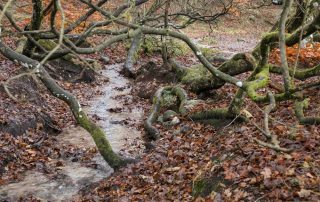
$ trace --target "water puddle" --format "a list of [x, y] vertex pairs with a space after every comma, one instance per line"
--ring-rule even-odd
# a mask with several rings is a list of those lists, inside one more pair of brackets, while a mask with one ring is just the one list
[[[87, 167], [78, 162], [73, 162], [69, 159], [54, 159], [52, 163], [60, 161], [63, 166], [59, 167], [58, 175], [51, 179], [47, 176], [35, 170], [27, 172], [25, 178], [19, 182], [10, 184], [0, 187], [0, 201], [17, 201], [31, 195], [42, 201], [68, 201], [82, 189], [111, 175], [113, 170], [102, 158], [98, 153], [94, 158], [94, 167]], [[85, 111], [91, 116], [99, 120], [98, 124], [106, 131], [107, 137], [115, 151], [118, 152], [132, 142], [141, 135], [139, 131], [133, 127], [133, 123], [142, 121], [143, 110], [132, 105], [133, 99], [130, 94], [131, 88], [131, 82], [118, 73], [123, 64], [109, 65], [107, 69], [102, 71], [102, 75], [109, 78], [109, 82], [100, 87], [101, 95], [96, 97], [85, 107]], [[90, 147], [95, 147], [94, 143], [90, 136], [86, 131], [79, 127], [74, 127], [65, 131], [57, 137], [59, 140], [58, 144], [69, 144]]]

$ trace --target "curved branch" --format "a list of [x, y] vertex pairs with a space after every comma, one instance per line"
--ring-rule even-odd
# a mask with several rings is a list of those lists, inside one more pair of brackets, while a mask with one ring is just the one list
[[130, 77], [134, 77], [133, 66], [136, 61], [137, 57], [137, 53], [141, 44], [143, 37], [144, 36], [140, 33], [138, 33], [133, 39], [129, 50], [128, 53], [126, 60], [123, 67], [123, 72], [125, 76]]
[[[312, 77], [319, 76], [320, 74], [320, 64], [318, 65], [308, 69], [298, 70], [295, 71], [291, 68], [289, 68], [289, 72], [290, 76], [291, 76], [296, 79], [304, 81], [305, 80]], [[282, 74], [283, 68], [279, 66], [273, 65], [269, 65], [270, 67], [270, 72], [278, 74]]]
[[283, 70], [282, 73], [283, 71], [284, 88], [286, 93], [289, 93], [289, 90], [292, 89], [293, 83], [291, 82], [291, 78], [289, 74], [289, 70], [286, 53], [286, 36], [285, 38], [286, 25], [287, 17], [288, 15], [293, 2], [292, 0], [285, 0], [284, 6], [283, 10], [281, 14], [280, 21], [279, 41], [280, 57]]
[[166, 86], [168, 87], [163, 87], [157, 90], [153, 98], [153, 105], [150, 111], [150, 113], [144, 124], [144, 127], [146, 131], [146, 135], [151, 139], [153, 140], [158, 139], [160, 134], [157, 128], [156, 128], [152, 125], [157, 119], [159, 115], [161, 104], [161, 99], [164, 91], [170, 90], [173, 94], [177, 96], [179, 101], [179, 113], [184, 114], [188, 111], [184, 108], [188, 100], [188, 98], [187, 94], [185, 90], [178, 86]]
[[309, 103], [309, 99], [306, 99], [302, 101], [296, 101], [295, 104], [294, 108], [296, 116], [298, 119], [300, 124], [307, 125], [320, 124], [320, 117], [306, 117], [304, 114], [303, 110], [308, 107]]
[[144, 129], [145, 127], [147, 137], [148, 137], [153, 140], [158, 139], [160, 133], [159, 133], [158, 129], [157, 129], [153, 126], [152, 125], [157, 119], [159, 115], [161, 100], [162, 94], [164, 90], [169, 90], [172, 88], [170, 87], [163, 87], [159, 89], [158, 89], [155, 94], [153, 98], [153, 104], [149, 115], [144, 124]]
[[265, 66], [261, 68], [260, 72], [255, 75], [254, 78], [256, 80], [251, 81], [247, 83], [247, 87], [246, 90], [249, 97], [254, 101], [261, 99], [261, 96], [256, 92], [257, 90], [267, 86], [269, 81], [269, 68], [266, 64]]

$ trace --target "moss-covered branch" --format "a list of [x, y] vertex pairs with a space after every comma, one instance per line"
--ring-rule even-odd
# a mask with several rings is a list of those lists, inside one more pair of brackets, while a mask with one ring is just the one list
[[130, 77], [134, 77], [133, 66], [136, 61], [137, 57], [137, 53], [140, 47], [143, 37], [144, 36], [140, 33], [133, 38], [126, 60], [123, 67], [123, 72], [125, 76]]
[[185, 109], [185, 107], [188, 101], [188, 96], [185, 90], [182, 88], [178, 86], [174, 86], [171, 91], [172, 93], [178, 97], [179, 101], [179, 113], [183, 114], [187, 113], [187, 109]]
[[249, 97], [254, 101], [258, 100], [260, 98], [261, 100], [261, 97], [256, 91], [259, 89], [267, 86], [269, 81], [269, 67], [266, 65], [265, 65], [258, 74], [256, 74], [253, 81], [248, 82], [246, 87], [246, 91]]
[[160, 108], [161, 102], [161, 98], [162, 94], [165, 89], [169, 89], [172, 87], [164, 87], [157, 90], [153, 98], [153, 104], [149, 115], [144, 124], [144, 129], [145, 127], [147, 137], [154, 140], [158, 138], [159, 137], [159, 133], [158, 129], [153, 126], [153, 124], [157, 119], [159, 115]]
[[213, 119], [232, 119], [236, 117], [236, 115], [230, 113], [228, 109], [229, 108], [216, 108], [218, 109], [204, 110], [206, 111], [197, 112], [189, 116], [193, 121], [197, 121]]
[[307, 108], [309, 104], [309, 99], [306, 99], [302, 101], [296, 101], [295, 104], [294, 108], [296, 116], [298, 119], [300, 123], [300, 124], [307, 125], [320, 124], [320, 117], [309, 117], [304, 115], [304, 108]]
[[166, 86], [168, 87], [163, 87], [157, 90], [153, 98], [153, 105], [150, 111], [150, 113], [148, 117], [145, 122], [144, 127], [145, 128], [147, 137], [154, 140], [158, 138], [159, 136], [159, 131], [153, 125], [153, 124], [157, 119], [158, 118], [161, 106], [161, 100], [163, 95], [165, 91], [171, 91], [171, 93], [178, 97], [179, 103], [178, 102], [179, 108], [179, 113], [183, 114], [186, 113], [186, 109], [183, 107], [187, 104], [188, 98], [187, 94], [184, 89], [178, 86]]
[[[210, 74], [210, 72], [202, 65], [197, 65], [189, 68], [185, 68], [171, 58], [169, 61], [174, 72], [177, 74], [178, 78], [181, 82], [190, 86], [192, 91], [198, 93], [209, 90], [221, 88], [226, 82], [218, 76], [220, 74], [214, 75]], [[234, 56], [229, 60], [225, 62], [217, 68], [220, 71], [231, 76], [235, 76], [246, 72], [254, 70], [256, 66], [256, 62], [252, 55], [248, 53], [239, 53]]]
[[[301, 70], [297, 69], [295, 72], [292, 68], [289, 68], [289, 70], [290, 76], [296, 79], [304, 81], [305, 80], [312, 77], [319, 76], [320, 74], [320, 64], [318, 64], [318, 65], [311, 68]], [[279, 66], [274, 65], [270, 65], [270, 72], [278, 74], [282, 74], [283, 68]]]
[[[33, 8], [33, 13], [30, 25], [29, 25], [25, 28], [28, 30], [40, 30], [43, 17], [42, 12], [42, 0], [32, 0]], [[23, 49], [23, 54], [30, 57], [32, 54], [33, 50], [35, 46], [32, 40], [28, 39]], [[38, 35], [36, 34], [32, 34], [34, 35], [30, 35], [36, 40], [38, 40]]]

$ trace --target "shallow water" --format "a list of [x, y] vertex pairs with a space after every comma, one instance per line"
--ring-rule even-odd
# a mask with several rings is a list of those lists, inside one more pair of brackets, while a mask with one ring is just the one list
[[[120, 75], [118, 71], [122, 68], [122, 64], [117, 64], [115, 65], [110, 65], [106, 71], [102, 71], [102, 75], [109, 78], [108, 84], [104, 86], [101, 90], [104, 95], [94, 99], [89, 105], [92, 106], [86, 110], [89, 115], [95, 115], [102, 119], [97, 123], [103, 128], [107, 135], [107, 137], [115, 151], [121, 150], [125, 144], [140, 136], [141, 135], [139, 131], [133, 127], [128, 126], [130, 123], [142, 121], [143, 111], [142, 109], [133, 104], [128, 107], [129, 104], [132, 104], [133, 100], [132, 96], [130, 95], [131, 87], [131, 82], [126, 78]], [[116, 111], [118, 112], [111, 112]]]
[[[94, 159], [94, 167], [86, 167], [77, 162], [73, 162], [67, 159], [54, 159], [52, 163], [60, 161], [63, 166], [59, 167], [58, 175], [52, 179], [42, 173], [35, 170], [28, 171], [22, 181], [10, 184], [0, 187], [0, 201], [18, 201], [20, 197], [23, 198], [31, 195], [42, 201], [68, 201], [82, 189], [111, 175], [113, 170], [102, 158], [98, 153]], [[141, 121], [143, 114], [143, 110], [134, 105], [130, 105], [133, 101], [130, 94], [131, 88], [131, 82], [119, 74], [118, 72], [122, 66], [120, 63], [115, 65], [111, 65], [101, 72], [102, 75], [109, 78], [109, 82], [100, 87], [101, 95], [94, 98], [84, 109], [89, 115], [99, 117], [98, 124], [105, 130], [107, 137], [115, 151], [118, 152], [132, 142], [141, 135], [139, 131], [130, 125], [135, 122]], [[59, 144], [71, 144], [81, 146], [93, 147], [94, 143], [89, 134], [83, 129], [78, 127], [68, 129], [58, 136]]]

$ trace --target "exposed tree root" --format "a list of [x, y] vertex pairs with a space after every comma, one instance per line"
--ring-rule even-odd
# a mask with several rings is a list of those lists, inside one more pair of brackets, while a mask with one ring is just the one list
[[147, 137], [154, 140], [155, 138], [156, 140], [159, 136], [159, 131], [153, 126], [152, 125], [157, 119], [159, 115], [160, 107], [160, 102], [163, 91], [166, 88], [161, 88], [156, 91], [156, 92], [153, 99], [153, 105], [150, 113], [144, 124], [144, 129], [145, 127]]
[[[273, 135], [271, 133], [268, 126], [268, 115], [271, 110], [271, 106], [275, 105], [275, 101], [280, 101], [299, 98], [299, 96], [294, 93], [311, 87], [319, 85], [319, 82], [313, 83], [309, 85], [302, 85], [295, 88], [291, 83], [291, 77], [297, 78], [302, 80], [319, 75], [320, 71], [319, 65], [309, 69], [296, 71], [289, 69], [284, 57], [282, 55], [284, 67], [275, 67], [274, 65], [268, 64], [268, 60], [270, 51], [270, 46], [281, 38], [282, 50], [285, 44], [292, 46], [301, 39], [306, 37], [315, 32], [318, 28], [320, 15], [317, 15], [314, 20], [305, 26], [302, 37], [301, 36], [302, 28], [297, 29], [291, 34], [284, 35], [283, 33], [275, 32], [271, 32], [266, 35], [263, 38], [258, 48], [253, 51], [254, 58], [251, 54], [238, 54], [221, 65], [217, 70], [232, 76], [240, 74], [249, 71], [253, 71], [249, 78], [239, 86], [240, 88], [234, 99], [228, 108], [220, 109], [216, 109], [208, 111], [200, 112], [190, 115], [193, 120], [205, 120], [212, 119], [233, 118], [241, 111], [244, 95], [247, 94], [249, 98], [255, 102], [270, 102], [271, 96], [274, 104], [271, 103], [266, 109], [265, 116], [265, 130], [264, 134], [271, 140], [272, 144], [279, 148], [277, 138]], [[175, 72], [180, 80], [186, 84], [191, 84], [191, 90], [195, 92], [199, 92], [211, 89], [219, 88], [224, 85], [225, 81], [219, 74], [210, 72], [213, 74], [208, 76], [205, 69], [201, 70], [199, 67], [193, 68], [184, 68], [176, 62], [172, 60], [170, 60], [173, 71]], [[267, 87], [269, 83], [270, 76], [270, 72], [283, 74], [286, 85], [285, 89], [276, 89], [281, 93], [273, 95], [262, 95], [258, 94], [257, 90]], [[318, 118], [308, 117], [303, 116], [303, 111], [301, 117], [305, 117], [304, 118], [302, 122], [314, 124], [319, 122]], [[287, 14], [288, 13], [284, 13], [284, 20]], [[255, 64], [257, 59], [260, 64]], [[287, 12], [288, 8], [284, 11]], [[283, 27], [283, 23], [280, 23]], [[189, 79], [191, 82], [187, 82]]]
[[269, 128], [269, 115], [272, 110], [276, 107], [275, 99], [272, 93], [269, 90], [268, 95], [270, 100], [270, 104], [265, 108], [264, 113], [264, 120], [265, 132], [267, 133], [265, 133], [267, 138], [272, 138], [272, 135]]
[[178, 86], [174, 86], [171, 91], [173, 94], [177, 96], [179, 100], [179, 105], [178, 103], [179, 109], [178, 108], [179, 112], [179, 113], [184, 114], [186, 114], [188, 112], [186, 108], [185, 107], [187, 104], [188, 100], [188, 96], [186, 91], [182, 88]]
[[[269, 69], [267, 65], [261, 68], [260, 72], [255, 75], [253, 81], [249, 81], [247, 85], [247, 93], [250, 98], [254, 101], [256, 101], [260, 99], [262, 99], [266, 96], [261, 96], [255, 91], [257, 90], [267, 86], [269, 81]], [[253, 73], [252, 77], [254, 75]]]
[[[226, 82], [219, 77], [219, 75], [214, 75], [210, 74], [208, 70], [203, 67], [202, 65], [189, 68], [185, 68], [171, 58], [169, 61], [173, 70], [177, 75], [179, 80], [186, 84], [190, 85], [192, 91], [198, 93], [209, 90], [221, 88]], [[256, 64], [255, 65], [255, 60], [251, 54], [247, 53], [239, 53], [234, 56], [229, 60], [223, 63], [218, 69], [222, 72], [232, 76], [238, 75], [246, 72], [251, 71], [255, 68]]]
[[[305, 80], [312, 77], [319, 76], [320, 74], [320, 65], [318, 65], [311, 68], [300, 70], [293, 71], [295, 70], [291, 68], [289, 70], [290, 76], [296, 79], [304, 81]], [[282, 74], [282, 71], [283, 69], [284, 68], [273, 65], [270, 65], [270, 72], [278, 74]]]
[[130, 77], [135, 77], [135, 75], [133, 71], [133, 66], [136, 61], [137, 57], [137, 53], [141, 44], [143, 37], [142, 33], [138, 34], [133, 38], [128, 54], [122, 70], [125, 76]]
[[309, 103], [309, 99], [306, 99], [302, 101], [296, 101], [295, 104], [294, 108], [296, 116], [298, 119], [300, 124], [307, 125], [320, 124], [320, 117], [306, 117], [304, 114], [303, 110], [308, 107]]
[[199, 112], [197, 112], [189, 116], [193, 121], [198, 121], [214, 119], [234, 119], [236, 116], [230, 113], [228, 108], [219, 108], [217, 109], [207, 110]]
[[166, 87], [163, 87], [157, 90], [153, 98], [153, 105], [151, 109], [150, 113], [144, 124], [144, 129], [145, 127], [147, 137], [153, 140], [157, 139], [160, 135], [158, 129], [156, 129], [153, 125], [153, 124], [157, 119], [159, 115], [161, 104], [161, 99], [165, 90], [170, 90], [172, 94], [176, 95], [178, 97], [179, 103], [179, 113], [186, 113], [186, 109], [184, 107], [188, 99], [187, 94], [184, 89], [178, 86], [170, 86]]
[[259, 145], [272, 149], [276, 151], [283, 152], [290, 152], [293, 150], [291, 149], [283, 148], [278, 145], [267, 143], [257, 139], [258, 138], [254, 138], [254, 142], [255, 140]]
[[159, 138], [159, 131], [152, 125], [158, 118], [161, 106], [161, 101], [163, 94], [164, 90], [170, 90], [172, 94], [178, 97], [179, 102], [178, 105], [178, 111], [181, 115], [186, 116], [194, 121], [200, 121], [225, 120], [231, 120], [236, 118], [240, 120], [245, 120], [245, 117], [234, 114], [227, 108], [222, 108], [202, 111], [194, 113], [190, 113], [190, 106], [194, 105], [195, 100], [188, 100], [187, 94], [185, 90], [178, 86], [171, 87], [164, 87], [159, 89], [155, 94], [153, 100], [153, 105], [149, 115], [144, 125], [146, 132], [147, 137], [153, 140]]
[[[266, 137], [268, 139], [272, 142], [271, 143], [267, 143], [257, 139], [258, 138], [254, 138], [254, 139], [259, 145], [273, 149], [277, 151], [285, 152], [289, 152], [293, 150], [285, 148], [280, 147], [279, 142], [276, 135], [272, 134], [269, 128], [269, 114], [276, 106], [275, 99], [272, 93], [270, 92], [268, 92], [268, 96], [270, 101], [270, 104], [265, 108], [264, 113], [264, 131], [262, 131], [263, 133]], [[258, 127], [255, 125], [259, 130], [263, 130], [259, 127]]]

